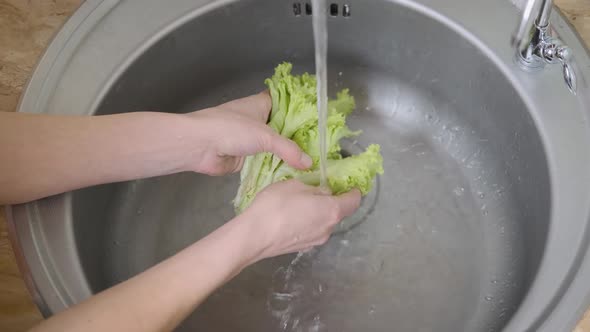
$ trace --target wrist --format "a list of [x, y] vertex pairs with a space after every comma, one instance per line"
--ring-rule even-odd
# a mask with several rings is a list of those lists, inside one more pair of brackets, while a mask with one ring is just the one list
[[179, 168], [181, 172], [199, 172], [200, 167], [199, 165], [202, 161], [207, 149], [211, 148], [210, 135], [207, 131], [207, 127], [203, 120], [195, 114], [192, 113], [188, 114], [174, 114], [175, 118], [172, 125], [174, 129], [174, 134], [176, 138], [177, 147], [181, 149], [182, 156], [179, 160]]
[[230, 221], [227, 225], [232, 228], [235, 233], [240, 248], [238, 256], [239, 258], [239, 264], [244, 268], [259, 261], [264, 258], [264, 253], [267, 248], [265, 239], [263, 238], [259, 228], [255, 226], [256, 218], [246, 213], [243, 213]]
[[181, 115], [186, 125], [187, 130], [184, 134], [186, 146], [185, 158], [185, 162], [182, 167], [184, 171], [189, 171], [207, 174], [212, 174], [210, 165], [214, 165], [218, 156], [219, 132], [215, 130], [215, 121], [203, 110]]

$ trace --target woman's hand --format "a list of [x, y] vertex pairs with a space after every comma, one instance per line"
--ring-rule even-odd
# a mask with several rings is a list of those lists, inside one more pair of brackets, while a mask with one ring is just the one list
[[199, 241], [142, 273], [96, 295], [82, 303], [51, 317], [35, 328], [35, 332], [80, 331], [96, 332], [103, 331], [155, 332], [172, 330], [214, 291], [236, 275], [245, 267], [264, 258], [302, 250], [324, 243], [328, 238], [334, 226], [344, 217], [353, 213], [359, 205], [361, 195], [357, 190], [338, 196], [331, 196], [323, 193], [317, 188], [307, 186], [294, 180], [274, 184], [259, 193], [252, 205], [242, 214]]
[[303, 169], [311, 166], [311, 159], [303, 153], [295, 143], [275, 133], [266, 123], [271, 107], [271, 101], [267, 92], [232, 101], [219, 106], [187, 114], [178, 114], [154, 112], [138, 112], [96, 116], [75, 116], [0, 112], [0, 151], [11, 156], [11, 163], [0, 163], [0, 204], [16, 204], [93, 185], [137, 179], [189, 171], [218, 175], [240, 171], [245, 156], [265, 151], [274, 153], [294, 168]]
[[315, 246], [323, 244], [329, 239], [333, 229], [343, 218], [351, 215], [358, 209], [361, 198], [360, 192], [356, 190], [337, 196], [333, 196], [323, 192], [317, 187], [308, 186], [296, 180], [291, 180], [271, 185], [259, 193], [250, 207], [233, 222], [241, 222], [248, 223], [249, 228], [253, 230], [252, 234], [255, 240], [249, 240], [258, 246], [249, 262], [253, 262], [266, 258], [309, 249]]
[[189, 116], [197, 121], [199, 140], [190, 156], [187, 169], [197, 172], [212, 175], [221, 175], [240, 171], [245, 157], [251, 155], [262, 152], [271, 152], [277, 155], [291, 166], [300, 169], [305, 169], [311, 166], [312, 160], [294, 142], [277, 134], [266, 124], [271, 108], [271, 100], [267, 91], [258, 94], [236, 100], [214, 107], [190, 113]]

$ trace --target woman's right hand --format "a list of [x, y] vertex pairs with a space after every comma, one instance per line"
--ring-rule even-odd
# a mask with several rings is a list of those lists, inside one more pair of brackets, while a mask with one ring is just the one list
[[[360, 205], [360, 192], [356, 190], [339, 196], [333, 196], [323, 193], [318, 189], [292, 180], [271, 185], [258, 194], [252, 205], [239, 216], [197, 242], [140, 274], [98, 294], [83, 302], [50, 318], [33, 331], [45, 332], [60, 331], [107, 331], [111, 330], [134, 331], [171, 331], [216, 289], [224, 284], [248, 265], [265, 258], [303, 250], [326, 242], [334, 226], [344, 217], [353, 213]], [[163, 280], [167, 285], [161, 288]]]
[[324, 244], [329, 238], [334, 227], [344, 218], [354, 213], [360, 205], [361, 195], [359, 191], [355, 189], [350, 192], [337, 196], [327, 194], [317, 187], [308, 186], [296, 180], [290, 180], [273, 184], [258, 193], [251, 206], [236, 221], [249, 223], [259, 245], [257, 254], [252, 261], [256, 261], [266, 258], [306, 250], [318, 245]]

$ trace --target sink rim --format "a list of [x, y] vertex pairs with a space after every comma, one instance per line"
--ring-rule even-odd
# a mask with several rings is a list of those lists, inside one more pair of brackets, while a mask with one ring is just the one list
[[[54, 39], [36, 67], [19, 104], [19, 111], [23, 112], [23, 103], [33, 103], [34, 107], [29, 110], [38, 111], [39, 100], [34, 90], [47, 92], [45, 87], [51, 74], [61, 76], [55, 65], [59, 55], [69, 46], [74, 46], [78, 45], [77, 37], [83, 36], [99, 24], [103, 16], [109, 14], [112, 9], [119, 4], [100, 0], [91, 0], [85, 2], [67, 22]], [[28, 288], [44, 315], [48, 315], [50, 311], [49, 307], [41, 295], [34, 277], [30, 274], [31, 269], [24, 256], [32, 257], [24, 251], [18, 236], [19, 232], [18, 228], [26, 226], [15, 225], [15, 219], [25, 216], [30, 217], [35, 214], [36, 204], [35, 202], [26, 205], [8, 206], [6, 210], [10, 239], [17, 256], [17, 261], [24, 276]], [[505, 71], [506, 77], [513, 82], [514, 87], [529, 108], [536, 108], [527, 93], [518, 89], [524, 82], [516, 78], [508, 65], [502, 60], [494, 56], [490, 57], [494, 62], [499, 70]], [[200, 12], [232, 2], [231, 0], [221, 0], [219, 1], [196, 1], [195, 3], [202, 3], [202, 7], [185, 16], [185, 20], [191, 19]], [[566, 281], [575, 281], [590, 276], [590, 266], [581, 266], [571, 267]], [[158, 39], [182, 23], [177, 21], [168, 25], [142, 44], [148, 48]], [[578, 248], [576, 262], [581, 262], [588, 254], [588, 240]], [[128, 63], [119, 64], [118, 70], [111, 74], [111, 78], [117, 77], [135, 58], [131, 56]], [[559, 294], [571, 293], [569, 282], [563, 285]], [[97, 104], [108, 90], [103, 90], [96, 98], [92, 110], [96, 109]], [[590, 59], [588, 49], [579, 41], [579, 36], [575, 36], [578, 44], [582, 45], [585, 52], [585, 60]], [[412, 1], [405, 0], [396, 2], [415, 5]], [[145, 49], [139, 47], [136, 51], [137, 57]], [[476, 41], [479, 47], [483, 45], [476, 36], [472, 41]], [[555, 26], [556, 30], [568, 33], [568, 30]], [[539, 120], [532, 114], [535, 124], [539, 127]], [[526, 304], [529, 294], [527, 294], [521, 306]], [[577, 35], [577, 33], [568, 26], [569, 32]], [[586, 305], [590, 303], [590, 299], [583, 299]], [[552, 309], [548, 308], [543, 312], [549, 314]], [[556, 16], [563, 18], [560, 13], [553, 16], [555, 21]], [[69, 193], [62, 196], [68, 201]], [[553, 179], [553, 170], [550, 166], [550, 174]], [[506, 329], [513, 328], [512, 321]], [[589, 232], [587, 223], [584, 232]], [[515, 317], [520, 314], [520, 309], [515, 313]], [[559, 303], [553, 303], [550, 307], [555, 307]], [[544, 146], [547, 138], [542, 137]], [[554, 224], [554, 217], [551, 222], [552, 228]], [[454, 28], [464, 29], [463, 27], [455, 26]], [[537, 275], [533, 284], [537, 283]], [[587, 286], [585, 292], [590, 292]], [[420, 5], [421, 9], [428, 8]], [[588, 213], [585, 220], [589, 220]], [[26, 227], [31, 227], [27, 222]], [[429, 5], [436, 7], [433, 3]], [[195, 7], [200, 6], [194, 3]], [[538, 324], [543, 323], [537, 320]]]

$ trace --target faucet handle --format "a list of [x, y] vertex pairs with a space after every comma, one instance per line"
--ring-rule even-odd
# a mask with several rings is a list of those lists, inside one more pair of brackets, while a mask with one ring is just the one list
[[574, 60], [570, 49], [566, 46], [559, 45], [556, 43], [551, 43], [542, 48], [542, 56], [546, 62], [551, 63], [555, 63], [559, 62], [562, 66], [563, 70], [563, 74], [564, 80], [569, 90], [574, 94], [576, 94], [577, 88], [577, 80], [573, 65]]
[[575, 71], [572, 65], [574, 62], [573, 56], [570, 49], [565, 46], [559, 46], [557, 49], [557, 53], [556, 55], [563, 67], [563, 73], [564, 79], [570, 91], [575, 95], [577, 90], [577, 80], [576, 76]]
[[566, 62], [564, 63], [563, 64], [563, 73], [565, 82], [568, 87], [569, 91], [576, 95], [577, 89], [577, 79], [574, 71], [571, 65], [571, 62]]

